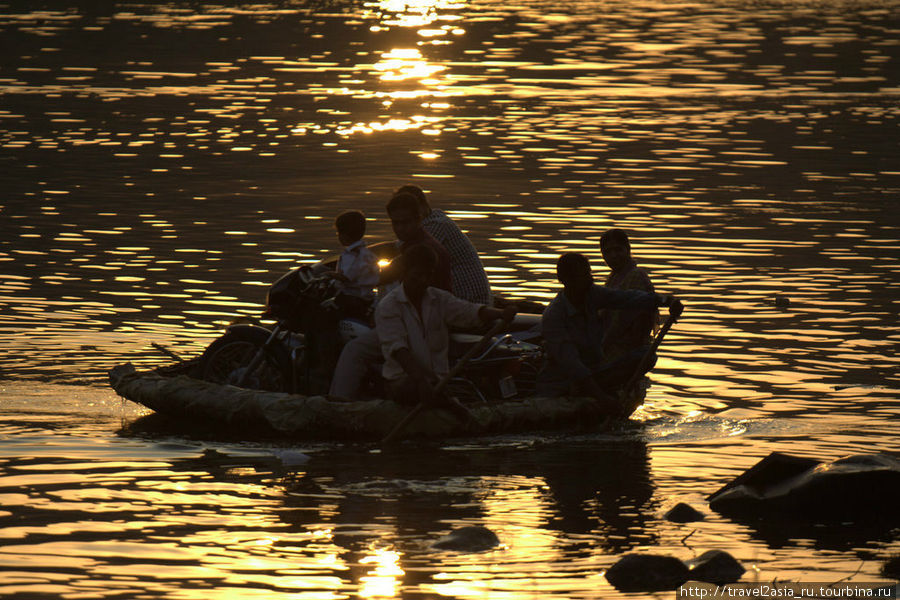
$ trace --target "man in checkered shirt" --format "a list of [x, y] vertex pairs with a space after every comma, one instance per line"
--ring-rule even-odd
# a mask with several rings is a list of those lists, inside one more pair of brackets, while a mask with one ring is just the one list
[[450, 217], [440, 210], [431, 208], [423, 191], [415, 185], [406, 185], [398, 189], [396, 193], [408, 193], [418, 198], [423, 217], [423, 228], [440, 242], [450, 254], [451, 262], [452, 288], [454, 295], [474, 303], [492, 305], [492, 299], [489, 281], [475, 247]]

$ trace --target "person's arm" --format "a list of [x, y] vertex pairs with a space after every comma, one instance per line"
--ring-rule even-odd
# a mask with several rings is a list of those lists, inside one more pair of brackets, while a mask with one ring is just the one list
[[323, 277], [331, 279], [335, 279], [343, 283], [346, 283], [346, 277], [338, 271], [341, 265], [341, 261], [344, 260], [346, 253], [342, 253], [334, 263], [333, 266], [327, 266], [322, 264], [317, 275]]
[[474, 327], [484, 323], [490, 323], [498, 319], [503, 319], [508, 325], [517, 314], [517, 306], [509, 305], [502, 310], [462, 299], [448, 292], [432, 288], [440, 300], [445, 324], [451, 327]]
[[415, 358], [409, 346], [407, 331], [402, 318], [399, 305], [389, 296], [376, 307], [375, 316], [376, 331], [380, 342], [383, 355], [387, 361], [393, 362], [413, 381], [417, 388], [419, 396], [425, 401], [433, 401], [433, 383], [434, 375]]
[[595, 286], [589, 293], [593, 309], [605, 308], [614, 309], [650, 309], [662, 306], [672, 306], [680, 301], [672, 295], [638, 290], [624, 290], [612, 289], [601, 286]]
[[669, 308], [669, 313], [673, 322], [679, 318], [684, 309], [683, 302], [672, 294], [660, 294], [653, 292], [646, 292], [635, 290], [613, 290], [601, 287], [599, 293], [595, 296], [593, 309], [608, 308], [631, 309], [643, 309], [664, 306]]
[[337, 280], [344, 284], [351, 282], [346, 275], [342, 273], [335, 271], [326, 271], [322, 276]]
[[400, 347], [393, 351], [392, 357], [400, 364], [407, 376], [416, 381], [423, 381], [428, 382], [433, 378], [433, 374], [424, 367], [415, 357], [409, 348], [405, 347]]
[[434, 392], [434, 375], [423, 366], [415, 357], [408, 347], [400, 347], [393, 351], [392, 357], [402, 368], [415, 387], [420, 402], [431, 403], [436, 399]]
[[482, 322], [489, 323], [501, 319], [508, 324], [512, 322], [517, 313], [517, 306], [513, 304], [510, 304], [501, 309], [490, 307], [486, 305], [482, 305], [478, 315]]

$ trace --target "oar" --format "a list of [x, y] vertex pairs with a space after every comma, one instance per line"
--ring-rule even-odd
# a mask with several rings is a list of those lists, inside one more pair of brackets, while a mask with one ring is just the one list
[[659, 347], [663, 339], [676, 321], [680, 316], [683, 310], [683, 306], [679, 304], [679, 310], [677, 310], [677, 314], [670, 309], [670, 313], [665, 322], [642, 358], [632, 376], [626, 385], [622, 388], [621, 397], [624, 408], [624, 403], [632, 389], [636, 386], [638, 382], [645, 372], [645, 367], [652, 358], [654, 354]]
[[160, 344], [155, 342], [151, 342], [152, 347], [173, 359], [180, 362], [183, 362], [183, 358], [174, 352], [164, 346]]
[[[459, 372], [482, 348], [493, 336], [500, 332], [507, 323], [499, 318], [489, 331], [461, 357], [452, 369], [442, 378], [434, 389], [434, 394], [436, 397]], [[423, 400], [401, 419], [382, 441], [382, 445], [388, 445], [395, 441], [398, 436], [402, 433], [409, 424], [426, 406], [427, 402]], [[466, 410], [461, 404], [456, 408], [462, 408]]]

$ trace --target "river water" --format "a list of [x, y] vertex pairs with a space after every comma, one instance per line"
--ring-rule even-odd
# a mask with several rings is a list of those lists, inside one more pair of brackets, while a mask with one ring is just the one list
[[[0, 596], [52, 598], [589, 598], [621, 596], [602, 573], [625, 552], [655, 552], [688, 560], [711, 548], [727, 550], [745, 564], [747, 581], [873, 581], [885, 560], [900, 553], [897, 531], [735, 522], [709, 511], [703, 498], [774, 450], [827, 460], [850, 454], [897, 451], [900, 248], [900, 5], [890, 0], [664, 2], [660, 1], [286, 1], [272, 3], [0, 2], [0, 500]], [[144, 426], [146, 410], [120, 399], [105, 384], [106, 371], [124, 361], [146, 368], [165, 363], [153, 341], [188, 357], [199, 352], [236, 316], [258, 316], [267, 286], [288, 268], [338, 251], [331, 219], [347, 207], [366, 211], [371, 241], [391, 237], [383, 206], [392, 188], [417, 183], [469, 233], [499, 294], [545, 300], [555, 294], [554, 261], [570, 249], [588, 254], [600, 279], [599, 234], [615, 225], [632, 234], [634, 254], [661, 291], [680, 294], [688, 310], [663, 343], [646, 405], [635, 415], [638, 427], [615, 433], [458, 440], [386, 455], [367, 447], [228, 439]], [[455, 527], [488, 525], [504, 542], [498, 550], [475, 554], [437, 551], [429, 544]], [[680, 500], [707, 512], [705, 521], [678, 526], [661, 515]]]

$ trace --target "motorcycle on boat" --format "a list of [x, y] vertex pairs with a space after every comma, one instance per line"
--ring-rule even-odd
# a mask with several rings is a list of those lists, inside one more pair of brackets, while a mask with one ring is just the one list
[[[371, 315], [350, 314], [342, 309], [335, 280], [323, 274], [321, 266], [306, 265], [290, 271], [275, 282], [268, 291], [263, 319], [276, 321], [273, 327], [251, 324], [234, 324], [206, 348], [200, 359], [199, 370], [201, 379], [253, 389], [309, 395], [327, 393], [334, 361], [342, 345], [372, 328]], [[541, 347], [538, 343], [540, 314], [519, 314], [511, 325], [508, 332], [496, 335], [482, 352], [470, 360], [448, 386], [449, 393], [463, 401], [487, 401], [527, 396], [532, 393], [543, 356]], [[451, 332], [450, 364], [479, 341], [483, 332]], [[367, 396], [382, 396], [380, 365], [373, 365], [372, 372], [367, 374]]]

